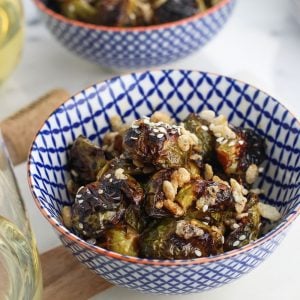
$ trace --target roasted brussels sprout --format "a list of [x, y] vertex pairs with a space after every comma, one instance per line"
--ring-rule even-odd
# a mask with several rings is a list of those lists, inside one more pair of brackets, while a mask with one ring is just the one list
[[91, 182], [95, 181], [98, 171], [104, 166], [106, 162], [103, 150], [98, 146], [94, 144], [88, 139], [81, 135], [76, 139], [71, 148], [69, 155], [69, 167], [72, 180], [76, 183], [80, 185], [84, 185]]
[[162, 122], [154, 123], [147, 118], [136, 121], [127, 132], [124, 137], [124, 149], [125, 155], [132, 158], [134, 164], [143, 166], [144, 165], [152, 165], [159, 169], [166, 168], [176, 168], [186, 166], [190, 153], [195, 145], [198, 143], [197, 137], [184, 129], [185, 128], [175, 125], [170, 125]]
[[106, 186], [101, 182], [94, 182], [84, 187], [80, 188], [76, 196], [75, 201], [72, 207], [72, 225], [77, 234], [86, 238], [96, 238], [101, 237], [106, 229], [111, 227], [121, 221], [125, 212], [126, 204], [124, 199], [112, 185]]
[[203, 257], [216, 254], [222, 252], [222, 235], [218, 232], [213, 230], [208, 226], [196, 220], [180, 220], [168, 219], [160, 222], [159, 224], [148, 230], [142, 235], [140, 242], [141, 257], [167, 259], [185, 259]]
[[176, 21], [185, 18], [189, 17], [195, 14], [199, 11], [199, 7], [197, 1], [198, 0], [167, 0], [163, 1], [156, 1], [154, 2], [159, 3], [163, 3], [156, 8], [154, 13], [155, 17], [155, 22], [159, 24], [164, 23]]
[[186, 212], [194, 203], [197, 210], [201, 210], [205, 213], [207, 210], [220, 211], [235, 210], [235, 203], [233, 199], [231, 190], [228, 186], [224, 184], [211, 181], [206, 181], [201, 179], [197, 179], [184, 186], [177, 194], [175, 200], [177, 202], [183, 207]]
[[139, 205], [131, 205], [126, 209], [124, 219], [125, 217], [125, 222], [138, 233], [142, 233], [143, 231], [146, 227], [148, 222], [148, 218], [143, 211], [143, 208]]
[[234, 129], [236, 136], [233, 140], [228, 141], [223, 138], [217, 139], [217, 143], [216, 150], [218, 159], [222, 166], [225, 173], [240, 178], [241, 180], [250, 184], [254, 183], [256, 176], [258, 172], [258, 166], [264, 161], [265, 157], [265, 148], [266, 148], [264, 140], [259, 136], [252, 130], [248, 129], [242, 129], [236, 128]]
[[57, 3], [62, 14], [68, 18], [86, 22], [93, 23], [93, 21], [96, 17], [97, 13], [97, 9], [92, 5], [90, 1], [86, 0], [56, 0]]
[[161, 170], [156, 173], [153, 176], [150, 180], [147, 187], [147, 195], [145, 201], [145, 210], [148, 215], [152, 217], [159, 218], [170, 216], [173, 215], [164, 207], [163, 202], [166, 198], [166, 197], [163, 191], [163, 182], [166, 180], [170, 180], [172, 172], [172, 170]]
[[132, 177], [128, 175], [124, 175], [121, 170], [117, 169], [114, 173], [107, 173], [97, 182], [91, 183], [79, 189], [76, 196], [75, 202], [72, 207], [72, 223], [75, 230], [82, 236], [93, 238], [101, 236], [102, 232], [113, 225], [120, 223], [123, 219], [126, 209], [130, 204], [139, 205], [144, 196], [144, 191], [138, 182]]
[[135, 230], [128, 226], [117, 226], [117, 227], [110, 229], [106, 232], [106, 242], [105, 242], [107, 249], [124, 255], [131, 256], [138, 256], [139, 252], [138, 243], [138, 239], [139, 235], [138, 234]]
[[195, 134], [199, 140], [198, 147], [200, 148], [199, 150], [200, 154], [205, 161], [209, 161], [212, 157], [214, 153], [214, 149], [215, 139], [212, 133], [210, 132], [209, 127], [209, 122], [200, 118], [201, 117], [193, 113], [189, 115], [187, 119], [184, 121], [184, 125], [186, 129]]

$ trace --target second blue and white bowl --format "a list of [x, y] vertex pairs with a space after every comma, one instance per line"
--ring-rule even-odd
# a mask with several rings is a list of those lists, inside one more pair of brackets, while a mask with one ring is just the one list
[[216, 35], [226, 22], [230, 15], [233, 9], [235, 0], [221, 0], [220, 3], [204, 12], [191, 17], [175, 22], [152, 26], [131, 28], [125, 28], [101, 26], [89, 24], [77, 21], [71, 20], [55, 12], [47, 7], [47, 0], [33, 0], [41, 12], [46, 22], [48, 28], [61, 44], [71, 51], [84, 58], [92, 62], [107, 68], [120, 69], [126, 69], [147, 68], [171, 62], [184, 57], [202, 47]]

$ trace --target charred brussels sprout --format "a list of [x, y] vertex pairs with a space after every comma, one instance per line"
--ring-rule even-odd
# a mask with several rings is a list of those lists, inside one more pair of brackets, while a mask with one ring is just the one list
[[144, 196], [144, 191], [137, 181], [129, 175], [118, 176], [118, 173], [107, 173], [99, 182], [95, 182], [79, 189], [76, 196], [72, 209], [72, 220], [73, 228], [82, 236], [93, 238], [100, 236], [106, 229], [123, 221], [126, 208], [131, 204], [138, 205], [142, 200]]
[[114, 191], [113, 191], [111, 186], [105, 186], [99, 182], [95, 182], [84, 187], [80, 188], [76, 195], [75, 202], [72, 207], [72, 224], [77, 234], [86, 238], [96, 238], [101, 237], [106, 229], [111, 227], [121, 221], [125, 212], [126, 204], [123, 198]]
[[186, 259], [202, 257], [216, 254], [222, 251], [222, 236], [218, 233], [212, 231], [210, 227], [195, 220], [190, 221], [182, 220], [177, 221], [172, 219], [162, 221], [157, 225], [150, 229], [142, 235], [140, 242], [140, 248], [142, 257], [166, 259]]
[[195, 14], [199, 11], [197, 0], [166, 0], [160, 5], [158, 7], [155, 11], [155, 20], [157, 24], [176, 21], [181, 19], [189, 17]]
[[56, 0], [57, 3], [62, 14], [68, 18], [86, 22], [93, 23], [93, 21], [96, 17], [97, 13], [97, 9], [87, 0]]
[[148, 219], [146, 215], [144, 213], [141, 206], [135, 205], [131, 205], [126, 209], [125, 214], [125, 222], [135, 230], [136, 232], [141, 233], [146, 228]]
[[214, 137], [210, 131], [209, 128], [209, 123], [206, 121], [202, 119], [198, 115], [194, 114], [190, 114], [186, 120], [184, 122], [185, 128], [196, 135], [199, 140], [200, 154], [202, 155], [203, 159], [207, 161], [208, 160], [212, 157], [214, 148], [215, 141]]
[[119, 226], [108, 230], [106, 234], [106, 247], [110, 250], [124, 255], [131, 256], [138, 256], [139, 252], [138, 245], [138, 233], [133, 229], [128, 226]]
[[94, 144], [89, 140], [83, 136], [79, 136], [75, 141], [72, 146], [69, 155], [69, 166], [72, 179], [75, 183], [82, 185], [95, 181], [98, 171], [104, 166], [106, 162], [103, 150], [98, 146]]
[[[235, 130], [236, 138], [228, 142], [220, 141], [222, 142], [217, 144], [216, 149], [218, 159], [221, 164], [223, 168], [224, 172], [230, 175], [234, 175], [244, 180], [248, 181], [246, 178], [248, 168], [251, 166], [258, 166], [264, 161], [265, 157], [265, 148], [266, 148], [264, 140], [253, 131], [249, 129], [240, 129], [236, 128]], [[252, 184], [255, 180], [255, 178], [248, 183]]]
[[150, 180], [147, 187], [147, 195], [145, 201], [145, 210], [148, 215], [152, 217], [159, 218], [170, 216], [171, 216], [171, 213], [163, 207], [163, 202], [166, 198], [162, 188], [164, 180], [170, 180], [172, 172], [172, 170], [161, 170], [153, 175], [153, 176]]
[[187, 159], [188, 152], [182, 150], [178, 142], [180, 138], [178, 126], [172, 126], [161, 122], [157, 123], [153, 123], [146, 119], [144, 120], [140, 120], [127, 131], [124, 137], [124, 144], [123, 144], [126, 157], [130, 157], [136, 165], [151, 165], [157, 168], [174, 168], [184, 166]]
[[224, 184], [211, 181], [207, 181], [200, 179], [196, 179], [183, 187], [176, 196], [175, 201], [179, 203], [183, 207], [185, 211], [195, 204], [196, 209], [205, 212], [208, 210], [218, 211], [235, 210], [235, 204], [233, 199], [231, 190], [228, 186]]

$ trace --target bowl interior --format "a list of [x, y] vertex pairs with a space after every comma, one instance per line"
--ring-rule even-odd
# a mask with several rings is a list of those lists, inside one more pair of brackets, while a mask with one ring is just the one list
[[245, 83], [224, 76], [194, 71], [155, 71], [121, 76], [92, 86], [74, 96], [57, 109], [48, 119], [37, 135], [31, 150], [28, 167], [29, 183], [39, 208], [55, 227], [68, 234], [68, 230], [61, 224], [60, 211], [63, 205], [68, 204], [71, 200], [66, 190], [66, 184], [69, 178], [67, 167], [67, 152], [71, 144], [79, 134], [83, 134], [95, 142], [101, 144], [101, 139], [106, 132], [110, 131], [110, 116], [119, 115], [124, 123], [129, 123], [144, 115], [149, 115], [158, 110], [166, 112], [178, 121], [183, 120], [191, 112], [199, 112], [204, 109], [212, 109], [218, 114], [223, 114], [227, 116], [230, 122], [237, 126], [247, 127], [252, 129], [265, 138], [267, 145], [267, 159], [263, 165], [264, 169], [256, 185], [264, 190], [263, 201], [276, 206], [282, 212], [284, 223], [300, 213], [300, 124], [284, 107], [271, 97], [263, 92]]

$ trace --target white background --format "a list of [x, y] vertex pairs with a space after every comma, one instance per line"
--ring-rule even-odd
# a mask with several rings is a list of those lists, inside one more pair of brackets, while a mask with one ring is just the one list
[[[204, 48], [183, 60], [163, 67], [172, 68], [194, 69], [215, 72], [234, 77], [251, 83], [269, 93], [281, 102], [299, 118], [300, 114], [300, 23], [296, 23], [297, 10], [290, 5], [292, 1], [284, 0], [238, 0], [232, 17], [217, 37]], [[62, 87], [74, 93], [91, 84], [116, 75], [117, 74], [102, 69], [71, 54], [56, 42], [42, 24], [35, 9], [30, 0], [24, 0], [27, 27], [25, 47], [22, 61], [13, 75], [0, 89], [0, 119], [5, 118], [47, 91], [53, 88]], [[258, 268], [238, 281], [213, 291], [189, 296], [174, 296], [169, 297], [155, 296], [158, 300], [168, 299], [173, 300], [185, 299], [190, 300], [232, 300], [237, 299], [250, 300], [300, 300], [300, 223], [298, 219], [292, 227], [287, 237], [271, 257]], [[27, 186], [25, 164], [16, 167], [17, 178], [28, 209], [33, 229], [37, 237], [39, 249], [43, 252], [60, 244], [50, 226], [41, 216], [34, 204]], [[127, 300], [152, 300], [154, 296], [144, 295], [119, 288], [113, 288], [92, 299]], [[300, 21], [300, 8], [298, 17]]]

